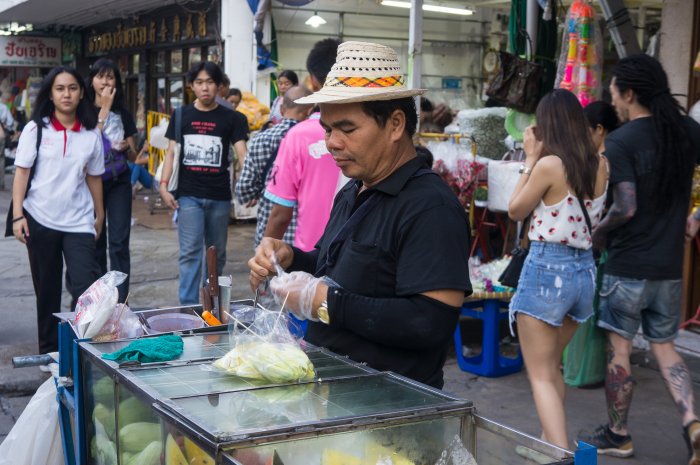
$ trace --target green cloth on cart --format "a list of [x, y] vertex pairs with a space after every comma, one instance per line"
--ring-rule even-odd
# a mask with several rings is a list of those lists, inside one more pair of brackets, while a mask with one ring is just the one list
[[181, 355], [183, 351], [183, 339], [178, 335], [172, 334], [151, 338], [137, 339], [125, 347], [115, 352], [102, 354], [102, 358], [120, 363], [128, 361], [137, 361], [143, 363], [159, 362], [168, 361], [175, 359]]

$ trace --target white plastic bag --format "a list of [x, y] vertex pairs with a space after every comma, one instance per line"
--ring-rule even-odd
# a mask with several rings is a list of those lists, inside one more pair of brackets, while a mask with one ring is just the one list
[[125, 138], [125, 134], [121, 117], [119, 114], [110, 111], [106, 120], [104, 124], [103, 133], [111, 143], [113, 147], [117, 144], [121, 143]]
[[117, 339], [132, 338], [143, 336], [143, 329], [137, 315], [125, 304], [117, 303], [111, 315], [96, 335], [93, 336], [93, 341], [100, 342], [112, 341]]
[[64, 465], [64, 459], [59, 422], [57, 396], [54, 378], [49, 378], [38, 389], [8, 435], [0, 445], [0, 465]]
[[510, 199], [520, 176], [518, 172], [522, 162], [500, 161], [490, 161], [488, 167], [488, 208], [490, 211], [503, 212], [507, 212]]
[[112, 314], [117, 303], [118, 297], [118, 293], [117, 286], [121, 284], [126, 279], [127, 275], [117, 271], [110, 271], [92, 284], [78, 299], [75, 310], [76, 314], [75, 322], [80, 338], [91, 338], [98, 334]]

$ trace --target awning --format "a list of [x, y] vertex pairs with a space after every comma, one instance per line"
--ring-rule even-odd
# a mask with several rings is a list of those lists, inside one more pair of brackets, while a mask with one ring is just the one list
[[54, 25], [83, 27], [114, 19], [131, 17], [138, 13], [176, 3], [176, 0], [0, 0], [0, 22], [9, 22], [30, 23], [39, 27]]

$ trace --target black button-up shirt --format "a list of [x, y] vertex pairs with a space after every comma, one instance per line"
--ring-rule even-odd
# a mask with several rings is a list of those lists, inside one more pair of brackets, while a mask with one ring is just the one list
[[[373, 299], [410, 298], [427, 291], [443, 289], [464, 290], [467, 296], [471, 293], [468, 266], [470, 233], [468, 220], [463, 208], [447, 185], [434, 173], [425, 174], [417, 173], [423, 162], [419, 157], [407, 162], [379, 184], [359, 194], [360, 181], [351, 181], [337, 194], [326, 229], [315, 250], [307, 254], [295, 249], [295, 258], [291, 268], [316, 273], [326, 264], [329, 245], [355, 210], [372, 195], [380, 195], [380, 199], [340, 246], [326, 269], [321, 272], [339, 284], [340, 288], [331, 287], [328, 299], [332, 325], [310, 322], [306, 338], [310, 342], [369, 365], [378, 370], [390, 370], [432, 385], [442, 385], [442, 370], [451, 334], [441, 339], [440, 346], [411, 350], [409, 340], [400, 348], [369, 339], [334, 322], [334, 302], [346, 295], [353, 294]], [[386, 332], [401, 331], [402, 319], [398, 317], [391, 326], [379, 329]], [[455, 312], [448, 308], [443, 317], [456, 322]]]

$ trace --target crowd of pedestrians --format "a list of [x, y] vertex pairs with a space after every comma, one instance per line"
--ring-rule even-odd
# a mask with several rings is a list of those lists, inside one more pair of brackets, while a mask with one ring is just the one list
[[[282, 71], [277, 78], [279, 97], [273, 102], [270, 127], [249, 138], [247, 118], [235, 110], [241, 97], [217, 64], [205, 61], [193, 64], [186, 78], [197, 99], [175, 110], [165, 134], [169, 140], [158, 190], [165, 205], [178, 212], [179, 303], [198, 304], [207, 247], [216, 246], [218, 274], [224, 270], [232, 192], [242, 204], [259, 207], [250, 268], [253, 287], [270, 278], [275, 295], [284, 296], [296, 318], [310, 320], [307, 339], [379, 369], [389, 369], [441, 388], [442, 367], [463, 299], [471, 293], [468, 277], [469, 224], [463, 210], [412, 145], [418, 119], [414, 99], [422, 89], [406, 89], [394, 50], [378, 45], [325, 39], [314, 45], [306, 61], [311, 90], [301, 84], [293, 71]], [[555, 89], [542, 98], [536, 110], [537, 125], [524, 130], [525, 159], [508, 209], [511, 219], [524, 222], [531, 246], [509, 312], [515, 321], [544, 441], [569, 449], [565, 412], [565, 388], [560, 368], [561, 354], [579, 325], [592, 316], [594, 293], [601, 295], [598, 325], [608, 334], [606, 390], [607, 422], [582, 438], [606, 454], [627, 458], [635, 453], [627, 420], [636, 383], [629, 364], [633, 338], [641, 327], [681, 417], [693, 464], [700, 465], [700, 422], [696, 416], [690, 372], [673, 345], [680, 323], [683, 246], [700, 228], [700, 212], [688, 213], [693, 170], [700, 161], [700, 125], [685, 114], [669, 89], [666, 75], [658, 61], [643, 54], [622, 58], [611, 73], [612, 104], [598, 101], [583, 108], [572, 92]], [[111, 60], [99, 59], [84, 78], [67, 66], [53, 69], [45, 79], [18, 144], [11, 213], [11, 233], [27, 247], [37, 303], [40, 353], [57, 350], [57, 331], [51, 314], [59, 310], [65, 260], [65, 283], [74, 301], [107, 269], [130, 273], [129, 241], [132, 195], [137, 182], [150, 187], [149, 177], [141, 178], [147, 145], [137, 151], [135, 122], [124, 103], [120, 71]], [[601, 288], [596, 290], [596, 255], [607, 250]], [[232, 160], [243, 161], [240, 179], [232, 186]], [[119, 301], [128, 299], [129, 279], [119, 287]], [[172, 176], [177, 176], [177, 191], [167, 190]], [[274, 278], [277, 264], [290, 272]], [[14, 124], [2, 112], [2, 126]]]

